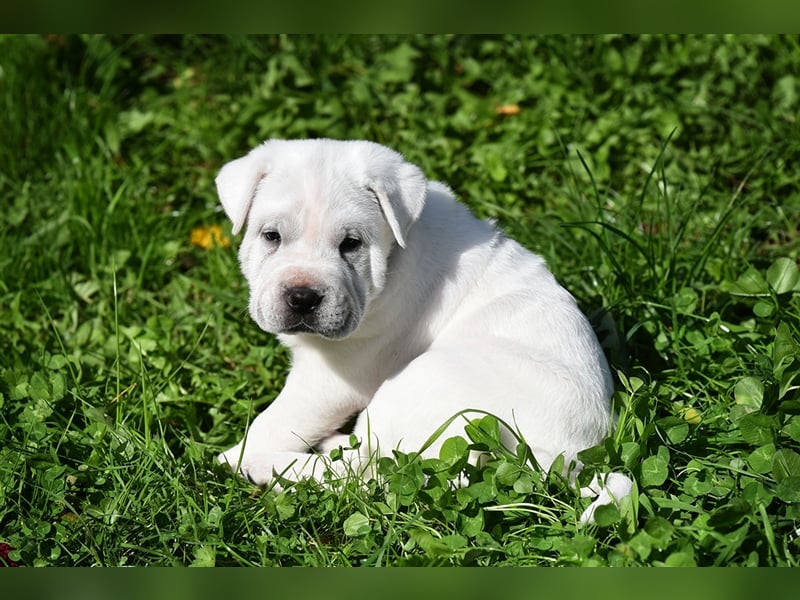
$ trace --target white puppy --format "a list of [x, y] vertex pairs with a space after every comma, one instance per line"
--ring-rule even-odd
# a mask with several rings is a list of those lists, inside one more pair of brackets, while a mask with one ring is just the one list
[[[570, 294], [556, 282], [542, 258], [502, 235], [492, 224], [476, 219], [443, 184], [428, 181], [421, 170], [388, 148], [366, 141], [272, 140], [224, 166], [216, 180], [219, 196], [236, 234], [248, 223], [240, 251], [241, 268], [250, 285], [250, 315], [263, 330], [275, 334], [292, 351], [293, 365], [281, 394], [254, 420], [244, 440], [219, 456], [256, 484], [266, 485], [282, 474], [288, 477], [322, 476], [323, 466], [310, 449], [327, 450], [348, 442], [338, 429], [357, 413], [354, 434], [363, 441], [360, 451], [350, 451], [348, 461], [358, 462], [357, 452], [418, 451], [438, 427], [464, 409], [487, 411], [518, 429], [545, 470], [560, 453], [570, 462], [579, 451], [600, 442], [609, 431], [612, 384], [607, 363], [591, 327]], [[630, 481], [622, 476], [610, 479], [583, 519], [590, 519], [596, 506], [629, 493]], [[463, 433], [464, 419], [456, 419], [424, 454], [436, 457], [445, 438]]]

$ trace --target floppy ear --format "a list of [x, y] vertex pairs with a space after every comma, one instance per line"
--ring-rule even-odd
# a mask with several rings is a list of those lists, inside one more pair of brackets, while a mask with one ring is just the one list
[[264, 144], [242, 157], [225, 164], [220, 171], [215, 180], [221, 203], [227, 215], [233, 224], [232, 233], [237, 234], [245, 224], [256, 190], [261, 180], [267, 174], [267, 163], [264, 153], [266, 149]]
[[427, 194], [428, 181], [421, 169], [410, 163], [404, 161], [388, 176], [384, 175], [371, 179], [367, 185], [368, 189], [375, 194], [382, 212], [389, 225], [398, 244], [404, 248], [407, 234], [413, 224], [422, 212]]

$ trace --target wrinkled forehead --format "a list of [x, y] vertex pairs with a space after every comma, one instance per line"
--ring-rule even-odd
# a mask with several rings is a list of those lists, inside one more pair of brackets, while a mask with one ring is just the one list
[[379, 207], [372, 192], [367, 188], [360, 165], [345, 156], [339, 157], [321, 153], [307, 155], [288, 153], [271, 163], [269, 171], [260, 181], [255, 193], [250, 218], [255, 223], [263, 223], [271, 219], [298, 221], [321, 220], [332, 223], [369, 222], [382, 219]]

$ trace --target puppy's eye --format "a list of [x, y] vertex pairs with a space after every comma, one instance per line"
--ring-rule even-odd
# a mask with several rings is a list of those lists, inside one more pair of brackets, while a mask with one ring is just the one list
[[267, 241], [272, 243], [276, 243], [281, 241], [281, 235], [276, 231], [271, 230], [267, 230], [262, 233], [262, 237]]
[[340, 243], [339, 249], [341, 253], [347, 253], [352, 252], [359, 249], [362, 245], [362, 241], [359, 239], [354, 237], [348, 236]]

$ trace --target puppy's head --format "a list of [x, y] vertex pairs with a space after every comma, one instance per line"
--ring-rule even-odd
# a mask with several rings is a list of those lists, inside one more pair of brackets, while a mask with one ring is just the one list
[[240, 251], [241, 268], [250, 285], [250, 314], [261, 328], [272, 333], [314, 333], [332, 339], [343, 338], [354, 332], [367, 312], [370, 302], [384, 288], [390, 251], [397, 245], [404, 247], [408, 232], [423, 210], [428, 182], [421, 171], [390, 149], [372, 142], [320, 140], [270, 140], [245, 156], [224, 165], [216, 180], [220, 200], [236, 234], [247, 224]]

